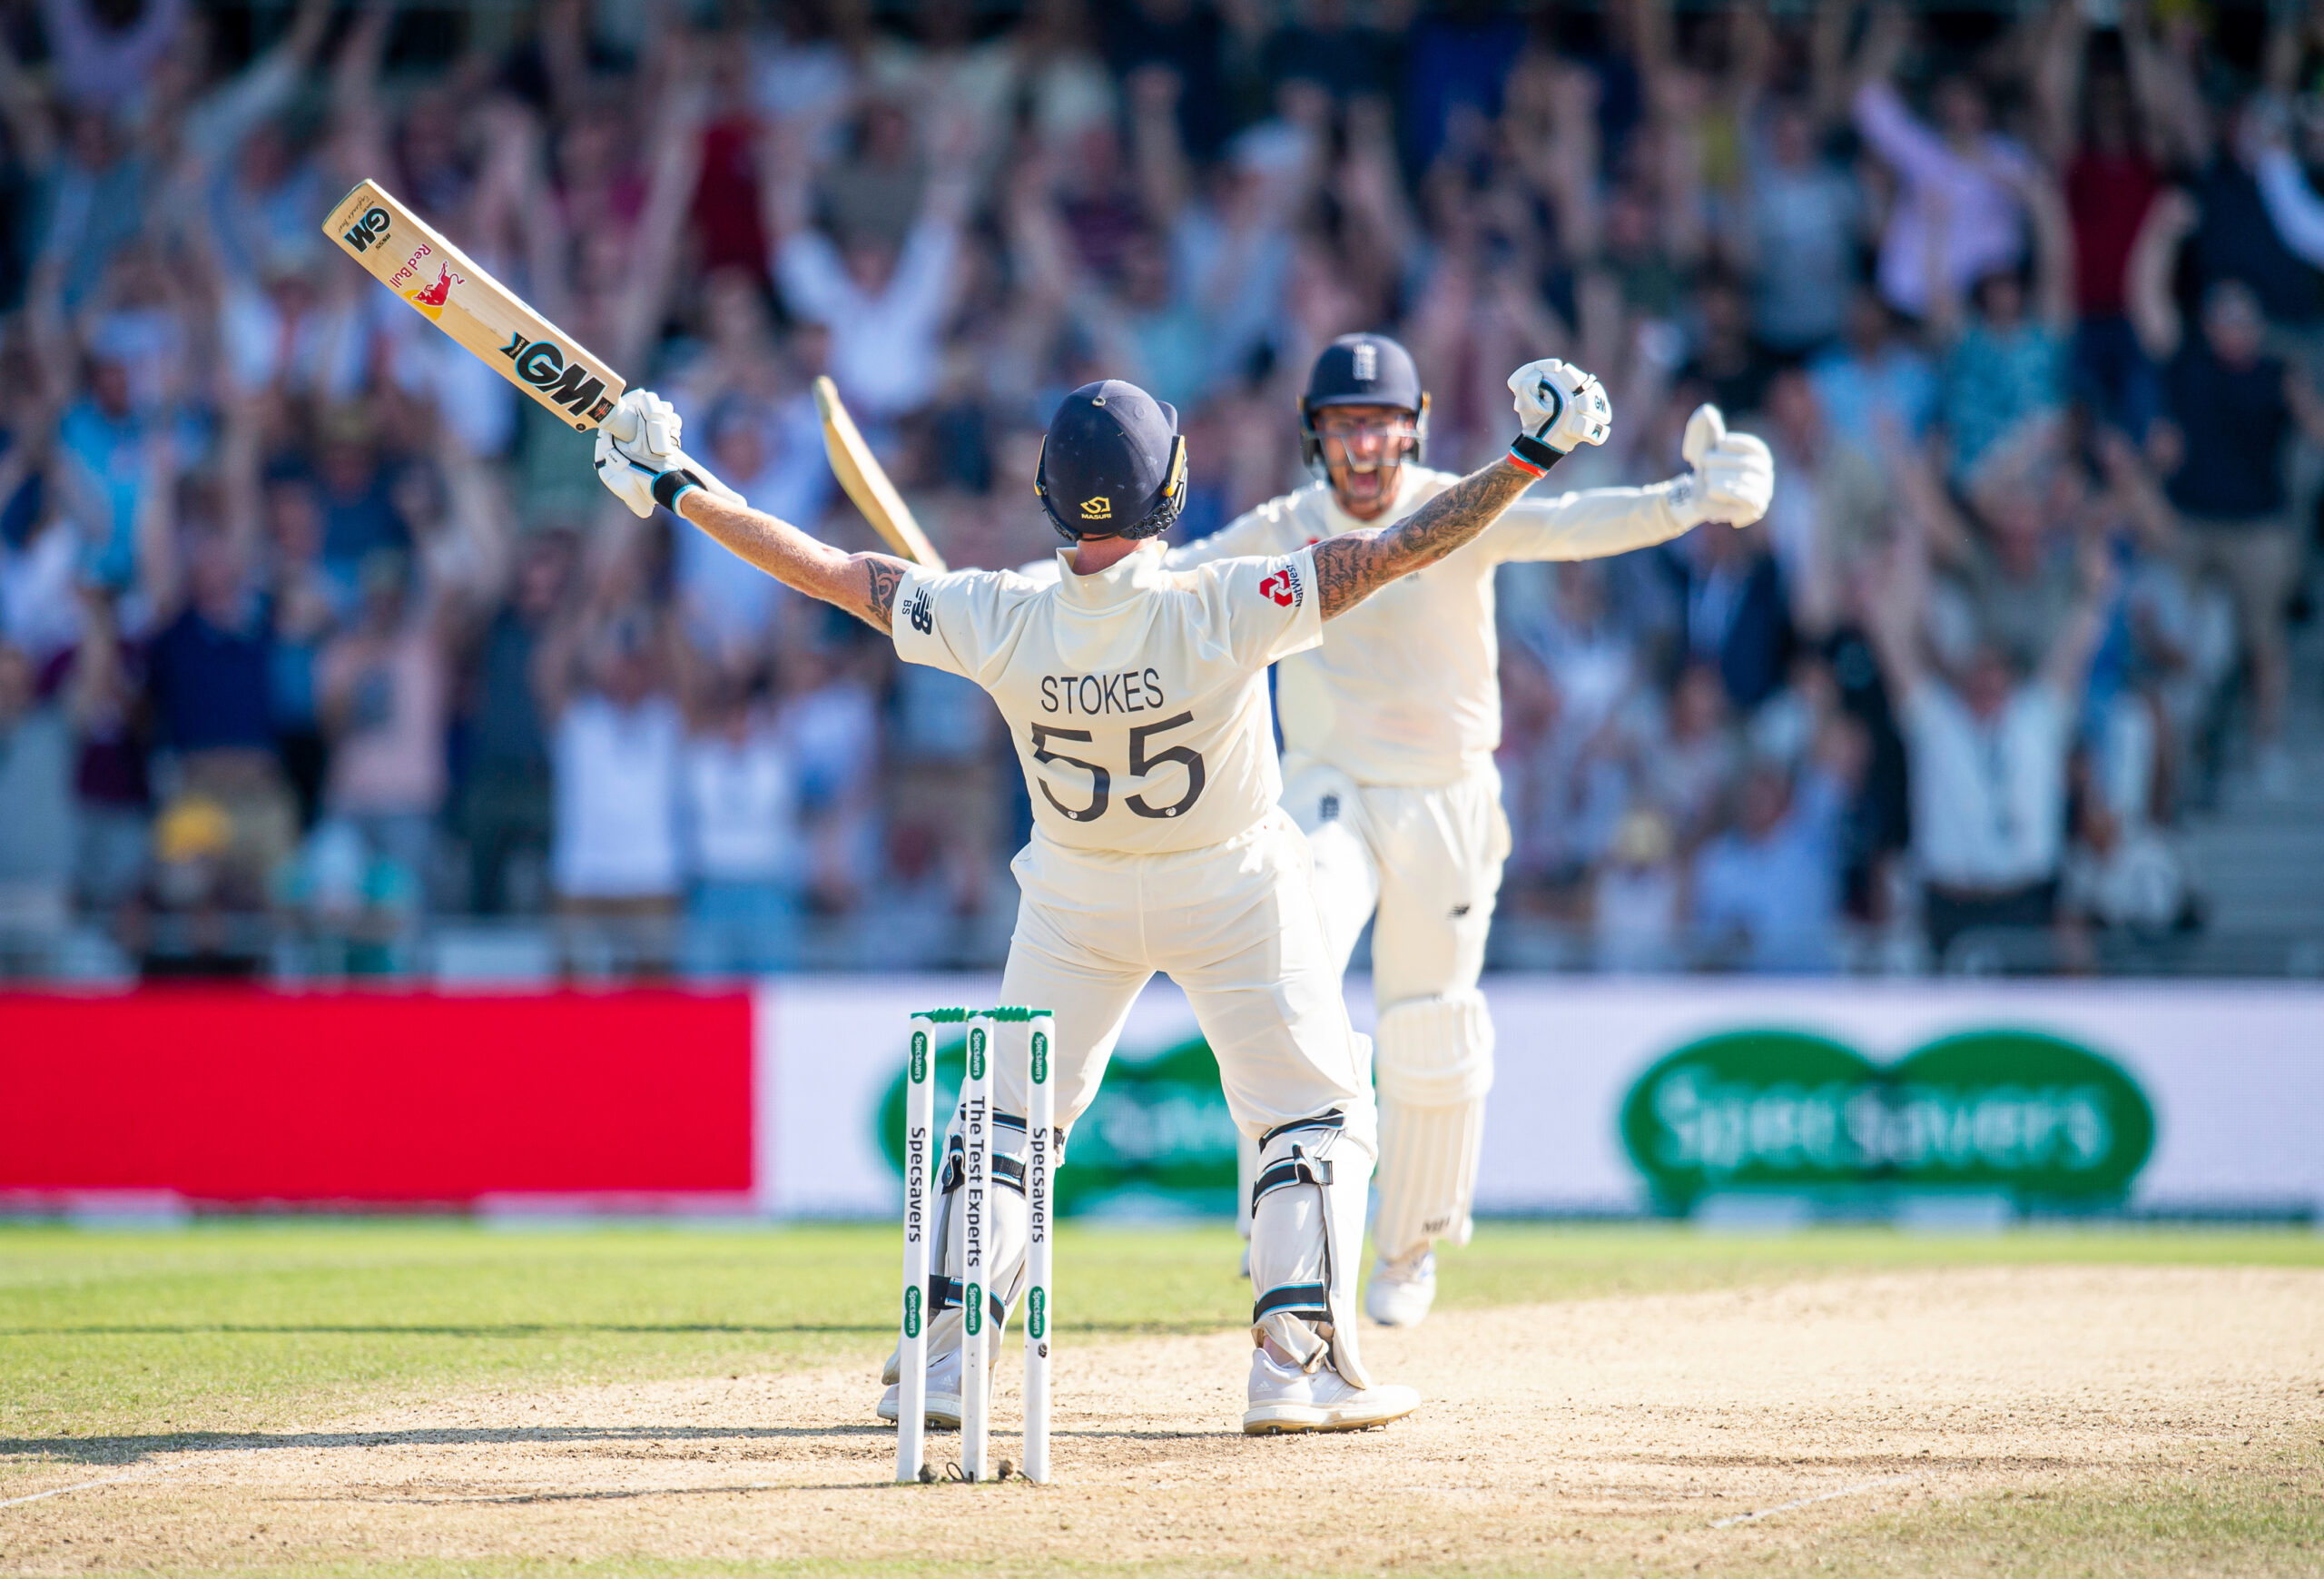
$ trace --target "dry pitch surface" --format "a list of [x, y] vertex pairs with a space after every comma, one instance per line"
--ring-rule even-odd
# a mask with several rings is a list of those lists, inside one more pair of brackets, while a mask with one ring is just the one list
[[[2324, 1573], [2324, 1271], [2299, 1268], [2030, 1267], [1914, 1270], [1730, 1289], [1449, 1311], [1416, 1333], [1366, 1332], [1372, 1364], [1427, 1396], [1422, 1414], [1384, 1432], [1250, 1440], [1235, 1429], [1248, 1340], [1238, 1334], [1086, 1338], [1059, 1347], [1057, 1485], [892, 1486], [892, 1434], [868, 1421], [873, 1390], [862, 1362], [707, 1378], [483, 1392], [175, 1445], [110, 1464], [43, 1462], [29, 1441], [10, 1441], [0, 1498], [98, 1479], [105, 1483], [0, 1508], [0, 1569], [15, 1572], [319, 1568], [367, 1572], [699, 1571], [1154, 1570], [1171, 1572]], [[940, 1463], [958, 1439], [932, 1437]]]

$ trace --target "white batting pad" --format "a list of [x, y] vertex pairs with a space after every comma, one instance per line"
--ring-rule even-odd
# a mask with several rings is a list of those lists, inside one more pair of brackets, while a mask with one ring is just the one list
[[1279, 1129], [1263, 1139], [1252, 1214], [1251, 1273], [1255, 1295], [1254, 1338], [1266, 1340], [1311, 1370], [1327, 1357], [1343, 1379], [1359, 1388], [1371, 1387], [1356, 1345], [1356, 1290], [1371, 1159], [1361, 1143], [1340, 1128], [1334, 1121]]
[[1494, 1032], [1483, 997], [1472, 992], [1402, 1002], [1384, 1009], [1374, 1033], [1374, 1073], [1382, 1123], [1378, 1212], [1372, 1228], [1376, 1250], [1386, 1259], [1403, 1258], [1441, 1238], [1465, 1244], [1471, 1234], [1471, 1207], [1481, 1150], [1485, 1097], [1492, 1083]]

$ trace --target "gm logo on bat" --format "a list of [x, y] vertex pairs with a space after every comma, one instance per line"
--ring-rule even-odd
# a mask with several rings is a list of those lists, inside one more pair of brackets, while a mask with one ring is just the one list
[[374, 243], [384, 240], [389, 228], [390, 217], [385, 209], [375, 206], [368, 210], [342, 237], [346, 244], [359, 253]]
[[548, 340], [527, 340], [522, 334], [513, 333], [499, 353], [512, 360], [517, 377], [544, 391], [546, 398], [578, 415], [599, 422], [612, 410], [614, 402], [605, 396], [605, 384], [577, 362], [567, 365], [566, 350]]

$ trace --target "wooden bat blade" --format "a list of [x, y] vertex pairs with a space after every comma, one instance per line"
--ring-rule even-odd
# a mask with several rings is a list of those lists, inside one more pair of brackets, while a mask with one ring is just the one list
[[847, 412], [830, 378], [819, 375], [812, 387], [822, 422], [828, 459], [842, 487], [880, 536], [901, 556], [940, 574], [947, 568]]
[[577, 430], [593, 430], [611, 410], [626, 388], [623, 378], [490, 275], [376, 183], [360, 182], [331, 212], [321, 228], [340, 249], [447, 334]]

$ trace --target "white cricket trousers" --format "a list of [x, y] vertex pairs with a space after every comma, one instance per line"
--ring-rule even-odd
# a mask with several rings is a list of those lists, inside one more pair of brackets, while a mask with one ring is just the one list
[[1497, 772], [1488, 763], [1452, 784], [1438, 786], [1362, 785], [1340, 770], [1309, 760], [1287, 760], [1284, 804], [1309, 834], [1317, 894], [1335, 968], [1343, 969], [1367, 918], [1373, 921], [1373, 977], [1378, 1017], [1374, 1037], [1378, 1133], [1373, 1239], [1383, 1260], [1401, 1261], [1423, 1252], [1438, 1239], [1467, 1243], [1475, 1179], [1482, 1155], [1485, 1099], [1492, 1080], [1493, 1033], [1488, 1010], [1475, 992], [1509, 842]]
[[1382, 1008], [1408, 1000], [1471, 992], [1477, 986], [1511, 836], [1502, 805], [1500, 775], [1490, 761], [1453, 784], [1433, 786], [1361, 785], [1339, 770], [1297, 755], [1285, 758], [1283, 804], [1306, 833], [1313, 854], [1315, 893], [1335, 967], [1344, 971], [1367, 918], [1374, 923], [1372, 966], [1374, 1000]]
[[[1334, 954], [1313, 893], [1309, 846], [1290, 816], [1278, 807], [1237, 838], [1197, 850], [1154, 854], [1094, 854], [1066, 849], [1038, 834], [1011, 862], [1021, 900], [1002, 988], [1003, 1002], [1051, 1010], [1056, 1016], [1056, 1098], [1059, 1127], [1068, 1128], [1093, 1101], [1133, 1001], [1156, 972], [1167, 972], [1185, 993], [1218, 1062], [1227, 1107], [1242, 1135], [1253, 1139], [1282, 1124], [1338, 1110], [1345, 1116], [1344, 1135], [1370, 1156], [1377, 1140], [1371, 1081], [1346, 1015], [1341, 984], [1344, 953]], [[1023, 1113], [1022, 1075], [1009, 1060], [1000, 1061], [998, 1103], [1002, 1111]]]

